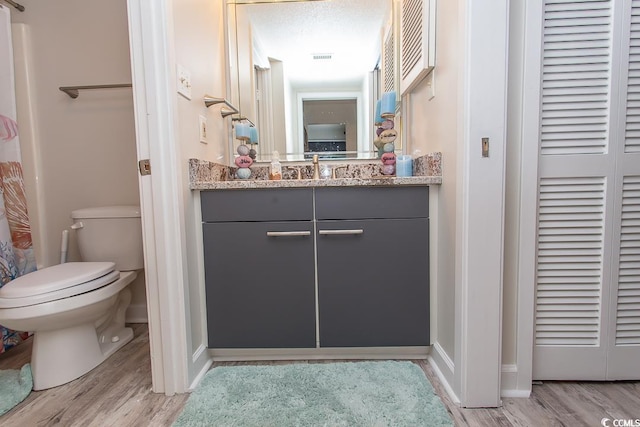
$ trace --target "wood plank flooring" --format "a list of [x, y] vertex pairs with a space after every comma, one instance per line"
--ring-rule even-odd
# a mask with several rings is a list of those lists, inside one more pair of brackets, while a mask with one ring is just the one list
[[[4, 415], [0, 417], [0, 425], [4, 427], [20, 426], [24, 427], [39, 426], [117, 426], [121, 427], [138, 426], [170, 426], [180, 412], [188, 398], [188, 394], [169, 397], [151, 392], [151, 372], [148, 331], [146, 323], [131, 325], [134, 330], [134, 339], [114, 354], [105, 362], [81, 378], [59, 387], [41, 391], [34, 391], [20, 404]], [[0, 369], [17, 369], [30, 360], [31, 345], [30, 341], [1, 355], [0, 356]]]
[[417, 361], [433, 384], [434, 388], [445, 404], [457, 426], [509, 426], [528, 427], [561, 426], [573, 427], [584, 426], [601, 426], [602, 418], [631, 420], [640, 419], [640, 381], [603, 382], [581, 382], [551, 381], [534, 385], [530, 399], [516, 398], [503, 398], [503, 406], [499, 408], [475, 409], [460, 408], [452, 403], [442, 385], [438, 380], [431, 366], [425, 361]]
[[[38, 426], [117, 426], [121, 427], [170, 426], [181, 411], [188, 398], [188, 394], [169, 397], [151, 392], [151, 379], [148, 334], [147, 326], [143, 324], [133, 324], [135, 339], [117, 352], [104, 363], [83, 377], [68, 384], [53, 389], [30, 393], [26, 400], [0, 418], [0, 425], [4, 427], [15, 426], [25, 427]], [[431, 382], [458, 426], [515, 426], [519, 427], [540, 426], [600, 426], [602, 418], [630, 420], [640, 419], [640, 382], [548, 382], [534, 386], [532, 397], [528, 399], [505, 398], [501, 408], [481, 409], [462, 409], [451, 402], [432, 369], [426, 361], [416, 360]], [[0, 369], [17, 369], [30, 360], [31, 343], [30, 341], [0, 356]], [[213, 366], [245, 364], [242, 362], [219, 362]], [[323, 363], [317, 361], [297, 362], [298, 363]], [[285, 362], [258, 362], [263, 363], [289, 363]]]

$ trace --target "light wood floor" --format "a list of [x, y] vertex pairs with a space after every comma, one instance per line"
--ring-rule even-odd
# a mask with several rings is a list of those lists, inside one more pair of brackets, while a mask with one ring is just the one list
[[[121, 427], [170, 426], [182, 409], [189, 395], [178, 395], [169, 397], [151, 392], [151, 373], [148, 330], [146, 324], [131, 325], [134, 330], [134, 339], [89, 373], [78, 379], [62, 386], [42, 391], [34, 391], [20, 404], [4, 415], [0, 417], [0, 427], [18, 426], [25, 427], [39, 426], [116, 426]], [[31, 338], [27, 342], [0, 355], [0, 369], [17, 369], [30, 360], [31, 344]]]
[[[135, 339], [117, 352], [104, 363], [85, 376], [68, 384], [53, 389], [30, 393], [26, 400], [0, 418], [0, 425], [4, 427], [15, 426], [25, 427], [38, 426], [117, 426], [121, 427], [170, 426], [182, 409], [189, 395], [180, 395], [169, 397], [151, 392], [151, 381], [148, 334], [146, 325], [133, 325]], [[640, 419], [640, 382], [601, 383], [597, 382], [548, 382], [534, 386], [532, 397], [528, 399], [503, 399], [503, 407], [495, 409], [463, 409], [452, 404], [428, 363], [424, 361], [413, 361], [422, 368], [458, 426], [600, 426], [602, 418], [631, 420]], [[31, 346], [30, 341], [0, 356], [0, 369], [17, 369], [29, 361]], [[214, 366], [236, 364], [241, 363], [216, 363]]]

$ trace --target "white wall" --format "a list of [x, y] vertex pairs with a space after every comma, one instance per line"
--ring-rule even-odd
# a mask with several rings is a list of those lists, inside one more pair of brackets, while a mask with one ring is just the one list
[[[63, 230], [71, 225], [70, 213], [73, 209], [114, 204], [139, 204], [139, 198], [132, 95], [131, 89], [83, 91], [75, 101], [59, 90], [59, 86], [131, 83], [128, 36], [126, 1], [70, 0], [24, 0], [25, 11], [21, 13], [11, 7], [12, 22], [25, 24], [28, 30], [30, 51], [29, 55], [33, 60], [31, 80], [33, 84], [32, 102], [38, 139], [33, 143], [34, 150], [23, 150], [23, 156], [40, 156], [39, 170], [25, 170], [25, 179], [35, 186], [36, 173], [41, 194], [41, 221], [38, 225], [44, 238], [34, 235], [34, 243], [42, 256], [37, 260], [40, 267], [58, 264], [60, 256], [60, 237]], [[143, 321], [145, 300], [144, 279], [141, 275], [133, 285], [134, 294], [132, 304], [142, 309]], [[80, 260], [73, 231], [70, 236], [69, 261]], [[27, 96], [22, 90], [17, 94], [19, 107], [24, 112]], [[27, 192], [28, 204], [33, 206], [35, 195]], [[32, 159], [24, 163], [34, 164]]]
[[[231, 125], [231, 117], [221, 118], [219, 104], [206, 109], [203, 102], [204, 94], [220, 97], [226, 97], [225, 71], [226, 67], [223, 25], [223, 0], [173, 0], [173, 20], [175, 61], [191, 73], [192, 99], [188, 100], [177, 93], [178, 135], [178, 143], [181, 156], [176, 167], [181, 170], [183, 199], [185, 218], [187, 252], [186, 256], [188, 280], [188, 293], [186, 301], [188, 349], [194, 364], [189, 363], [189, 378], [192, 382], [209, 360], [206, 351], [206, 319], [204, 285], [204, 277], [201, 264], [203, 258], [201, 246], [202, 237], [199, 207], [199, 195], [189, 189], [188, 159], [195, 158], [226, 164], [228, 157], [228, 135]], [[199, 141], [199, 123], [198, 119], [201, 114], [207, 118], [208, 136], [208, 143], [204, 144]]]
[[256, 124], [255, 95], [254, 51], [253, 33], [251, 24], [249, 20], [247, 7], [239, 7], [235, 5], [236, 19], [236, 29], [235, 34], [237, 37], [237, 71], [237, 78], [231, 79], [238, 82], [239, 100], [234, 100], [242, 115]]
[[373, 71], [364, 77], [361, 88], [362, 96], [362, 114], [358, 119], [359, 126], [358, 131], [361, 137], [355, 151], [373, 151], [372, 136], [374, 127], [371, 125], [374, 121], [375, 111], [372, 111], [373, 99], [372, 101]]
[[436, 66], [434, 73], [434, 84], [435, 96], [429, 101], [429, 88], [425, 79], [411, 92], [408, 105], [404, 105], [408, 129], [408, 137], [406, 153], [410, 154], [419, 149], [424, 154], [438, 151], [443, 153], [443, 182], [438, 191], [437, 212], [432, 212], [438, 219], [436, 240], [434, 244], [436, 251], [432, 251], [431, 259], [437, 272], [437, 282], [431, 285], [436, 287], [437, 326], [436, 335], [432, 340], [452, 362], [455, 355], [455, 308], [454, 304], [456, 271], [456, 231], [458, 171], [458, 129], [462, 125], [459, 120], [459, 73], [462, 59], [461, 46], [458, 37], [458, 1], [439, 1], [437, 9]]
[[[273, 112], [273, 122], [272, 124], [274, 136], [274, 149], [281, 154], [288, 152], [288, 144], [291, 143], [290, 135], [290, 131], [287, 127], [287, 123], [290, 123], [290, 119], [291, 115], [288, 106], [287, 100], [290, 95], [289, 86], [286, 82], [284, 64], [281, 60], [270, 60], [271, 65]], [[262, 152], [261, 155], [271, 155], [271, 153], [266, 153]]]

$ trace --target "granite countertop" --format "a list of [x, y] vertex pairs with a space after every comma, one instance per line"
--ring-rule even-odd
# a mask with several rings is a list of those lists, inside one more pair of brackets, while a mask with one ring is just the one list
[[[333, 163], [328, 164], [336, 169], [336, 178], [320, 179], [311, 179], [312, 169], [310, 165], [293, 166], [283, 165], [283, 180], [268, 180], [269, 166], [252, 166], [252, 179], [235, 179], [235, 168], [211, 162], [195, 159], [189, 159], [189, 184], [191, 190], [234, 189], [275, 188], [326, 187], [381, 186], [430, 185], [438, 185], [442, 183], [442, 158], [441, 153], [431, 153], [414, 159], [413, 170], [414, 176], [406, 177], [385, 176], [380, 173], [380, 162], [343, 164]], [[299, 170], [302, 179], [296, 179]]]
[[417, 177], [349, 178], [323, 179], [318, 180], [308, 179], [264, 180], [242, 180], [238, 179], [227, 181], [193, 182], [189, 187], [193, 190], [232, 189], [267, 188], [286, 188], [309, 187], [329, 187], [352, 186], [421, 185], [426, 185], [441, 184], [443, 178], [432, 176]]

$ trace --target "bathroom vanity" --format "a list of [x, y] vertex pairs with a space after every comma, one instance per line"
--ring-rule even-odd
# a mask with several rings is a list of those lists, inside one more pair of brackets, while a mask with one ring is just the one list
[[209, 347], [215, 349], [291, 349], [420, 347], [429, 346], [429, 185], [336, 186], [320, 185], [301, 186], [294, 183], [290, 187], [209, 189], [200, 191], [202, 219], [208, 338]]

